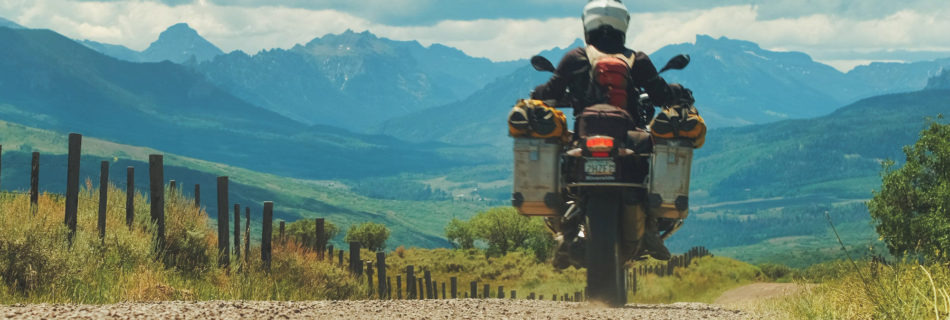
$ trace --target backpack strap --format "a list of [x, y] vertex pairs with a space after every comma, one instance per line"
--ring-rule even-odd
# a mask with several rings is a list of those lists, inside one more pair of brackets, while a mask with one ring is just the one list
[[589, 63], [592, 68], [596, 66], [597, 62], [601, 59], [605, 57], [612, 57], [617, 58], [625, 62], [630, 70], [632, 68], [635, 62], [635, 52], [631, 52], [629, 56], [622, 53], [610, 54], [604, 53], [599, 50], [591, 45], [587, 45], [585, 49], [586, 53]]

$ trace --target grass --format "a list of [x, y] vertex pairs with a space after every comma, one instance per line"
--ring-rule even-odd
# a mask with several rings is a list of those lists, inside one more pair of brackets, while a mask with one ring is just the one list
[[774, 318], [804, 319], [950, 319], [950, 270], [947, 265], [936, 264], [922, 265], [909, 261], [889, 265], [861, 262], [854, 266], [849, 263], [839, 261], [816, 266], [804, 271], [804, 277], [826, 281], [819, 285], [807, 288], [801, 294], [765, 302], [755, 307], [754, 312]]
[[[68, 241], [68, 229], [63, 225], [64, 200], [58, 196], [46, 194], [40, 196], [35, 215], [31, 211], [28, 196], [3, 194], [0, 200], [0, 303], [110, 303], [130, 301], [193, 300], [307, 300], [364, 298], [368, 294], [360, 282], [339, 268], [317, 260], [315, 254], [295, 246], [274, 246], [272, 268], [268, 272], [261, 266], [259, 247], [252, 247], [247, 261], [232, 257], [231, 268], [217, 267], [216, 235], [210, 228], [206, 213], [192, 206], [193, 201], [176, 194], [169, 194], [166, 200], [166, 246], [156, 253], [156, 243], [152, 236], [155, 225], [150, 222], [147, 201], [141, 194], [136, 196], [135, 220], [131, 229], [125, 226], [125, 196], [112, 196], [108, 202], [106, 218], [107, 231], [105, 238], [99, 239], [96, 223], [98, 206], [97, 195], [88, 182], [80, 195], [77, 231], [71, 247]], [[111, 195], [124, 195], [123, 191], [113, 187], [109, 190]]]
[[[98, 177], [98, 160], [111, 160], [113, 164], [112, 183], [125, 183], [125, 165], [134, 166], [140, 176], [137, 180], [144, 183], [148, 167], [147, 160], [150, 154], [165, 154], [166, 180], [176, 179], [190, 193], [192, 184], [200, 183], [204, 192], [203, 203], [215, 217], [213, 194], [216, 176], [230, 176], [232, 202], [252, 206], [252, 218], [259, 219], [261, 201], [275, 201], [275, 217], [289, 221], [322, 217], [333, 221], [346, 230], [350, 225], [370, 221], [384, 223], [394, 231], [390, 244], [426, 247], [438, 247], [449, 246], [443, 235], [444, 228], [452, 218], [466, 219], [480, 211], [492, 206], [488, 202], [444, 200], [434, 201], [419, 201], [378, 199], [359, 194], [343, 182], [299, 179], [263, 173], [228, 165], [167, 153], [155, 149], [120, 144], [86, 136], [82, 144], [84, 161], [82, 177]], [[41, 187], [55, 192], [62, 191], [62, 179], [46, 183], [45, 178], [65, 176], [65, 156], [68, 144], [67, 135], [50, 131], [32, 128], [0, 120], [0, 143], [3, 147], [3, 189], [25, 188], [29, 179], [29, 153], [35, 151], [42, 153]], [[258, 231], [259, 224], [251, 227]], [[10, 160], [24, 159], [18, 163]]]
[[665, 277], [658, 277], [654, 275], [649, 275], [638, 278], [638, 291], [632, 300], [638, 303], [651, 303], [698, 302], [711, 303], [723, 293], [731, 289], [756, 282], [769, 281], [768, 277], [758, 267], [739, 261], [723, 257], [711, 257], [696, 258], [688, 268], [675, 269], [673, 276]]

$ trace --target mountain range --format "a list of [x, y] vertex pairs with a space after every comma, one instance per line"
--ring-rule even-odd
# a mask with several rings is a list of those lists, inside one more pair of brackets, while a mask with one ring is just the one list
[[333, 125], [353, 131], [362, 131], [385, 120], [466, 97], [497, 77], [508, 73], [525, 61], [507, 62], [493, 62], [487, 59], [470, 57], [459, 50], [438, 44], [426, 47], [415, 41], [395, 41], [378, 37], [368, 32], [359, 33], [348, 30], [340, 34], [330, 34], [292, 48], [265, 50], [252, 55], [237, 50], [226, 55], [183, 22], [170, 27], [142, 53], [121, 46], [82, 40], [83, 44], [95, 50], [118, 59], [133, 62], [158, 62], [166, 60], [190, 66], [207, 77], [215, 85], [244, 100], [303, 123]]
[[[826, 65], [813, 61], [808, 55], [798, 52], [778, 52], [766, 50], [751, 42], [722, 38], [717, 39], [700, 35], [695, 42], [668, 46], [651, 55], [654, 64], [660, 67], [672, 56], [682, 53], [691, 54], [692, 62], [685, 70], [667, 72], [662, 75], [671, 83], [680, 83], [693, 90], [700, 111], [711, 128], [739, 126], [789, 119], [809, 118], [828, 114], [839, 107], [864, 98], [887, 93], [916, 91], [924, 88], [931, 77], [950, 65], [950, 59], [905, 64], [887, 63], [876, 63], [844, 73]], [[500, 78], [462, 101], [422, 111], [388, 121], [375, 130], [413, 141], [435, 140], [449, 143], [505, 145], [509, 142], [504, 129], [507, 112], [517, 99], [525, 97], [536, 86], [545, 81], [549, 75], [525, 67], [508, 76]], [[881, 78], [896, 79], [890, 85]], [[545, 56], [557, 56], [559, 52], [548, 52]]]
[[171, 62], [137, 63], [122, 61], [103, 55], [51, 31], [0, 28], [0, 43], [6, 44], [0, 54], [0, 113], [6, 120], [34, 127], [65, 132], [79, 132], [125, 144], [143, 145], [209, 161], [221, 162], [265, 172], [305, 178], [352, 177], [452, 166], [455, 161], [439, 155], [431, 144], [410, 145], [389, 137], [353, 134], [343, 129], [320, 126], [308, 126], [246, 102], [217, 87], [192, 69]]

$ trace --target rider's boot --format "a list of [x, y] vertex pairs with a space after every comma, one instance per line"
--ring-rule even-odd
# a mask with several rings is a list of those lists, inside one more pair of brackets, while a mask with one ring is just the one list
[[638, 249], [638, 240], [642, 238], [645, 232], [645, 226], [647, 218], [644, 206], [639, 203], [634, 204], [624, 204], [623, 213], [621, 217], [621, 223], [623, 232], [621, 239], [621, 249], [625, 256], [625, 260], [629, 260], [636, 257]]
[[659, 238], [658, 222], [656, 217], [649, 217], [647, 220], [645, 233], [642, 239], [645, 250], [652, 258], [665, 261], [671, 259], [671, 255], [668, 249], [664, 244], [662, 239]]
[[564, 235], [559, 233], [555, 235], [555, 240], [556, 244], [552, 261], [553, 266], [557, 269], [566, 269], [571, 265], [570, 260], [569, 243], [564, 239]]

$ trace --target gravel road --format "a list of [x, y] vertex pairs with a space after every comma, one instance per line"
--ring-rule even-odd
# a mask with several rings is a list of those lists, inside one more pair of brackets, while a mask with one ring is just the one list
[[704, 304], [692, 303], [679, 303], [667, 305], [631, 305], [615, 309], [605, 308], [586, 303], [575, 303], [529, 300], [503, 300], [495, 299], [483, 300], [463, 299], [459, 300], [395, 301], [326, 301], [304, 302], [262, 302], [240, 301], [135, 303], [125, 303], [110, 305], [53, 305], [47, 304], [0, 306], [0, 317], [16, 319], [61, 319], [65, 318], [98, 319], [313, 319], [532, 319], [745, 319], [751, 318], [742, 312]]

